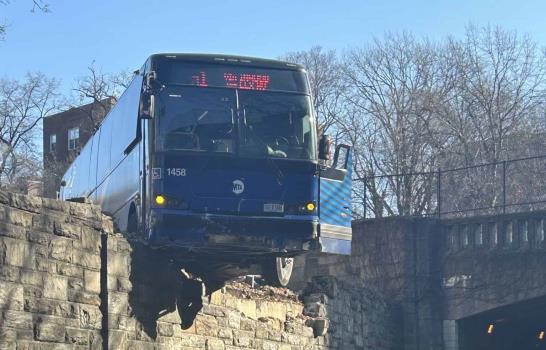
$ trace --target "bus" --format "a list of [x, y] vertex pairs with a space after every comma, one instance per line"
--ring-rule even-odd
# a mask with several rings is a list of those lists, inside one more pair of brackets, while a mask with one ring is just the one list
[[271, 284], [285, 285], [289, 282], [295, 256], [312, 250], [337, 254], [351, 254], [351, 147], [341, 144], [331, 151], [332, 141], [327, 135], [318, 136], [309, 83], [303, 66], [283, 61], [235, 56], [207, 54], [153, 54], [135, 74], [132, 81], [63, 176], [60, 191], [61, 200], [88, 201], [99, 205], [106, 214], [111, 215], [118, 230], [139, 236], [154, 248], [180, 248], [181, 255], [196, 257], [210, 266], [232, 265], [242, 267], [252, 264], [261, 267], [261, 272]]

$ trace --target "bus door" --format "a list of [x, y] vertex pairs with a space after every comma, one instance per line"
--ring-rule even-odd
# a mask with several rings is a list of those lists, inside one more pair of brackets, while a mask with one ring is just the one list
[[352, 218], [351, 214], [352, 166], [351, 150], [350, 146], [344, 145], [338, 145], [335, 151], [334, 159], [332, 165], [322, 168], [320, 174], [319, 208], [320, 226], [320, 240], [323, 252], [330, 253], [349, 255], [351, 254], [351, 249], [352, 231], [351, 224]]

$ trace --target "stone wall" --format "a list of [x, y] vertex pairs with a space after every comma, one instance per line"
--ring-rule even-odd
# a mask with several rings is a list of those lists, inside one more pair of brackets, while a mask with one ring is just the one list
[[341, 281], [359, 280], [391, 303], [398, 306], [400, 314], [398, 327], [405, 349], [437, 349], [442, 347], [441, 278], [439, 261], [441, 234], [441, 226], [437, 220], [422, 218], [382, 218], [353, 221], [352, 255], [347, 256], [320, 254], [310, 254], [297, 260], [291, 288], [301, 288], [315, 276], [326, 275], [334, 276]]
[[0, 349], [102, 349], [102, 314], [100, 310], [100, 260], [102, 216], [98, 208], [82, 204], [61, 202], [0, 192]]
[[150, 249], [142, 244], [114, 233], [111, 220], [102, 215], [98, 207], [0, 192], [0, 349], [214, 349], [273, 349], [277, 350], [316, 349], [400, 349], [400, 316], [379, 295], [367, 289], [361, 281], [341, 281], [329, 275], [311, 278], [298, 293], [266, 286], [253, 289], [243, 283], [232, 283], [213, 293], [202, 296], [201, 284], [175, 277], [181, 272], [169, 264], [169, 260], [163, 251]]

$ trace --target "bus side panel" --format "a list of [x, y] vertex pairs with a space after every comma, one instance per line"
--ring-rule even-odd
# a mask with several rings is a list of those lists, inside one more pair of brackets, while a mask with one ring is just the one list
[[351, 215], [352, 175], [352, 163], [351, 154], [348, 154], [347, 171], [343, 180], [337, 180], [321, 177], [320, 182], [320, 239], [323, 252], [330, 253], [349, 255], [351, 254], [352, 231], [351, 224], [352, 219]]
[[[121, 228], [125, 228], [128, 211], [131, 201], [139, 191], [140, 172], [139, 153], [138, 145], [131, 150], [127, 156], [124, 152], [137, 136], [138, 114], [142, 84], [142, 76], [138, 75], [133, 80], [131, 84], [124, 93], [101, 126], [100, 150], [98, 162], [98, 184], [96, 198], [96, 202], [101, 205], [104, 212], [115, 216], [116, 222]], [[120, 212], [127, 214], [123, 218]], [[105, 166], [108, 162], [110, 166]]]

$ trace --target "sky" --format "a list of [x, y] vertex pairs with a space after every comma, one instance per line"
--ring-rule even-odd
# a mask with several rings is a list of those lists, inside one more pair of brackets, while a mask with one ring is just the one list
[[7, 5], [0, 5], [0, 21], [9, 24], [7, 37], [0, 44], [0, 77], [20, 79], [29, 71], [39, 71], [61, 80], [63, 93], [68, 93], [77, 78], [85, 75], [91, 62], [105, 73], [139, 68], [150, 54], [162, 52], [188, 52], [221, 53], [275, 58], [287, 52], [305, 50], [317, 45], [342, 52], [352, 47], [363, 46], [387, 32], [409, 31], [418, 37], [440, 39], [448, 35], [462, 36], [468, 23], [480, 25], [500, 25], [506, 29], [528, 34], [542, 46], [546, 47], [546, 0], [315, 0], [311, 1], [283, 0], [266, 1], [230, 0], [169, 0], [153, 1], [131, 0], [44, 0], [50, 4], [51, 13], [31, 13], [32, 0], [10, 0]]

